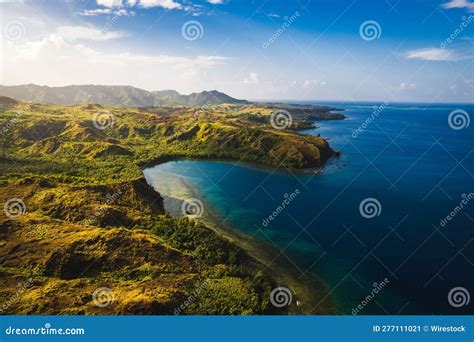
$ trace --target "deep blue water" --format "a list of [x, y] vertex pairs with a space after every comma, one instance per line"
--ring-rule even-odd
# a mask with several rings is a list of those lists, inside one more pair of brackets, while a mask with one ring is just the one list
[[[303, 133], [320, 135], [328, 139], [332, 147], [341, 151], [341, 157], [332, 161], [320, 174], [293, 174], [232, 163], [204, 161], [186, 161], [172, 162], [149, 169], [145, 172], [159, 182], [161, 172], [172, 173], [182, 176], [237, 229], [269, 243], [283, 251], [282, 258], [289, 258], [302, 273], [311, 272], [326, 281], [341, 313], [348, 314], [372, 291], [374, 282], [379, 284], [387, 277], [388, 284], [361, 310], [360, 314], [457, 314], [474, 313], [474, 198], [445, 225], [440, 222], [460, 203], [464, 196], [474, 192], [474, 122], [464, 129], [454, 130], [448, 124], [448, 114], [455, 109], [464, 109], [470, 116], [474, 115], [474, 105], [460, 104], [451, 105], [393, 104], [386, 106], [372, 122], [354, 138], [353, 132], [374, 112], [375, 103], [330, 103], [335, 107], [345, 109], [346, 120], [317, 122], [320, 128]], [[471, 295], [470, 303], [459, 308], [452, 307], [448, 301], [448, 292], [455, 287], [464, 287]], [[365, 198], [374, 198], [380, 203], [381, 211], [373, 218], [363, 218], [358, 207]], [[266, 226], [261, 223], [283, 202], [285, 194], [293, 194], [297, 188], [299, 195]]]

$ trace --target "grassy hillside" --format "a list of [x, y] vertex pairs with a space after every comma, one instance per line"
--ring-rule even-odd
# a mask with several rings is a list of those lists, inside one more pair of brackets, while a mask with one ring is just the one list
[[[174, 314], [178, 308], [180, 314], [238, 314], [287, 313], [286, 309], [276, 309], [269, 304], [269, 294], [275, 284], [270, 275], [242, 250], [219, 236], [202, 224], [186, 219], [171, 218], [164, 213], [161, 197], [143, 180], [141, 166], [177, 158], [221, 158], [256, 162], [275, 167], [301, 168], [320, 166], [334, 153], [323, 138], [303, 136], [289, 130], [275, 130], [268, 123], [269, 109], [243, 106], [231, 108], [227, 105], [210, 107], [204, 110], [166, 108], [132, 109], [94, 105], [70, 106], [66, 107], [23, 103], [0, 97], [0, 129], [2, 141], [0, 160], [1, 204], [19, 198], [24, 204], [24, 213], [16, 218], [2, 211], [0, 237], [0, 293], [1, 313], [14, 314]], [[105, 297], [107, 306], [97, 305], [97, 290], [109, 289]], [[290, 311], [298, 311], [294, 304]]]
[[141, 177], [140, 165], [146, 165], [155, 161], [168, 158], [216, 158], [254, 162], [273, 167], [290, 168], [310, 168], [320, 166], [335, 153], [323, 138], [301, 135], [289, 130], [275, 130], [267, 123], [272, 109], [239, 108], [233, 111], [223, 110], [221, 106], [211, 107], [205, 110], [166, 108], [150, 111], [93, 105], [71, 106], [67, 107], [19, 103], [4, 109], [2, 116], [2, 179], [31, 174], [38, 174], [58, 177], [65, 181], [80, 184], [100, 183], [133, 179]]
[[[202, 293], [181, 314], [251, 314], [272, 312], [267, 299], [273, 281], [243, 251], [215, 235], [203, 225], [184, 219], [176, 219], [164, 216], [160, 197], [141, 180], [103, 186], [71, 186], [39, 177], [32, 177], [4, 185], [0, 199], [3, 203], [12, 198], [22, 198], [26, 207], [26, 213], [16, 218], [2, 217], [0, 236], [0, 279], [1, 283], [0, 302], [8, 304], [2, 307], [2, 314], [173, 314], [197, 288], [202, 288]], [[94, 298], [94, 292], [102, 287], [112, 289], [107, 300], [114, 302], [102, 308]], [[114, 201], [106, 200], [115, 194], [119, 194]], [[19, 296], [19, 288], [24, 288]]]
[[218, 91], [205, 91], [188, 95], [183, 95], [173, 90], [150, 92], [146, 90], [130, 86], [88, 85], [72, 85], [61, 87], [57, 87], [41, 86], [33, 84], [27, 84], [29, 85], [5, 86], [0, 85], [0, 95], [6, 96], [25, 101], [61, 105], [69, 105], [87, 103], [95, 103], [103, 105], [110, 105], [132, 107], [173, 105], [178, 106], [206, 106], [214, 104], [231, 103], [249, 103], [244, 100], [238, 100]]

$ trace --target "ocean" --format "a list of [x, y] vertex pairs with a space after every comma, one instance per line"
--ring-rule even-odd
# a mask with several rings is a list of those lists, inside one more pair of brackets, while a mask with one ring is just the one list
[[332, 160], [318, 173], [292, 173], [257, 167], [238, 162], [202, 161], [174, 161], [146, 169], [144, 174], [152, 183], [159, 184], [164, 175], [176, 177], [190, 185], [204, 202], [210, 204], [233, 228], [280, 250], [280, 257], [286, 259], [302, 277], [317, 276], [325, 282], [340, 314], [474, 314], [473, 299], [466, 305], [466, 296], [474, 296], [474, 130], [469, 121], [474, 112], [474, 104], [370, 103], [316, 103], [344, 109], [345, 120], [315, 122], [318, 128], [299, 133], [320, 135], [328, 140], [331, 146], [341, 152], [341, 156]]

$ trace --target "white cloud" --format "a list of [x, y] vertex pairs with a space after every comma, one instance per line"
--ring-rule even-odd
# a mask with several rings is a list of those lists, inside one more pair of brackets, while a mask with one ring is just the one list
[[112, 14], [113, 11], [109, 8], [104, 8], [106, 9], [100, 8], [99, 9], [85, 10], [81, 12], [78, 12], [79, 15], [88, 16], [96, 16], [102, 14]]
[[116, 39], [126, 36], [126, 34], [122, 32], [114, 31], [104, 31], [94, 27], [80, 26], [61, 26], [56, 29], [55, 33], [59, 36], [63, 38], [64, 40], [73, 42], [75, 41], [82, 40], [105, 41], [105, 40]]
[[259, 82], [259, 75], [256, 73], [253, 72], [249, 74], [249, 76], [244, 79], [244, 83], [247, 84], [258, 84]]
[[474, 3], [469, 1], [470, 0], [451, 0], [441, 5], [442, 7], [446, 9], [461, 8], [465, 8], [470, 12], [474, 12]]
[[304, 88], [320, 86], [324, 86], [326, 83], [326, 81], [312, 80], [305, 80], [302, 85]]
[[216, 5], [223, 4], [224, 2], [224, 0], [207, 0], [208, 3]]
[[135, 12], [133, 11], [129, 11], [125, 9], [118, 9], [120, 10], [116, 10], [111, 14], [114, 14], [118, 16], [134, 16], [135, 14]]
[[402, 82], [399, 87], [400, 90], [414, 89], [416, 88], [416, 84], [414, 83], [408, 83]]
[[[54, 57], [68, 68], [68, 61], [73, 62], [72, 64], [81, 64], [85, 66], [90, 65], [101, 64], [120, 65], [131, 62], [135, 62], [157, 64], [166, 64], [181, 67], [199, 66], [206, 67], [211, 66], [225, 62], [229, 58], [221, 56], [197, 56], [193, 58], [169, 55], [143, 55], [128, 53], [103, 53], [92, 47], [91, 44], [78, 43], [70, 39], [75, 37], [69, 37], [69, 40], [60, 35], [54, 33], [39, 41], [28, 42], [23, 44], [16, 44], [11, 46], [15, 51], [19, 60], [23, 59], [27, 59], [33, 62], [41, 62], [44, 57], [55, 59]], [[98, 41], [104, 39], [94, 39]], [[58, 67], [58, 64], [53, 65]]]
[[431, 61], [454, 61], [459, 60], [459, 58], [454, 51], [448, 49], [434, 48], [426, 48], [422, 49], [417, 49], [409, 51], [405, 54], [405, 58], [413, 59], [417, 59]]
[[[183, 0], [180, 2], [177, 0], [96, 0], [98, 4], [107, 8], [90, 9], [84, 10], [77, 14], [84, 16], [96, 16], [102, 14], [112, 14], [120, 16], [133, 16], [137, 13], [128, 9], [135, 8], [147, 9], [159, 7], [169, 10], [181, 10], [194, 16], [199, 16], [205, 13], [201, 12], [202, 5], [192, 3], [188, 0]], [[209, 0], [208, 2], [215, 4], [223, 4], [225, 0]]]
[[99, 32], [92, 28], [74, 27], [62, 26], [42, 39], [23, 42], [6, 42], [2, 55], [2, 82], [8, 84], [17, 84], [32, 83], [54, 85], [81, 84], [129, 84], [148, 89], [164, 89], [173, 88], [183, 91], [205, 89], [206, 81], [207, 72], [219, 72], [215, 68], [228, 62], [229, 58], [222, 56], [209, 55], [187, 56], [157, 54], [142, 54], [133, 52], [105, 52], [98, 48], [107, 40], [117, 36]]
[[121, 0], [97, 0], [97, 3], [98, 5], [110, 8], [115, 7], [120, 7], [123, 5], [123, 1]]
[[[183, 5], [175, 0], [116, 0], [97, 0], [97, 5], [109, 8], [131, 7], [136, 6], [143, 8], [148, 8], [161, 7], [167, 9], [180, 9], [180, 10], [184, 9]], [[86, 10], [84, 13], [88, 11]]]
[[139, 0], [138, 3], [139, 6], [144, 8], [161, 7], [167, 9], [183, 9], [183, 6], [179, 3], [174, 0]]
[[103, 8], [99, 8], [97, 9], [85, 10], [77, 14], [84, 16], [95, 16], [104, 14], [108, 15], [127, 16], [134, 16], [136, 12], [125, 10], [127, 9], [119, 9]]

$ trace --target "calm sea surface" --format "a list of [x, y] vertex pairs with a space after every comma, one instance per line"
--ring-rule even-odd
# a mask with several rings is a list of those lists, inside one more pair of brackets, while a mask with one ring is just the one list
[[[301, 274], [314, 274], [326, 281], [341, 313], [351, 314], [360, 303], [364, 306], [359, 314], [457, 314], [474, 313], [474, 144], [474, 122], [462, 129], [452, 129], [447, 120], [453, 110], [461, 109], [473, 117], [474, 105], [452, 104], [429, 105], [423, 104], [390, 104], [380, 108], [381, 103], [325, 103], [345, 110], [346, 120], [316, 122], [319, 128], [301, 133], [318, 134], [328, 139], [332, 147], [341, 151], [341, 157], [331, 161], [320, 174], [294, 174], [258, 168], [238, 163], [203, 161], [183, 161], [171, 162], [144, 170], [147, 179], [155, 184], [172, 175], [191, 185], [205, 202], [211, 204], [233, 227], [279, 248], [282, 252], [281, 257], [291, 261]], [[470, 294], [471, 302], [457, 309], [449, 304], [448, 294], [454, 287], [464, 287]], [[353, 132], [372, 116], [374, 120], [357, 133]], [[371, 300], [364, 300], [377, 287], [384, 286]], [[292, 198], [281, 211], [277, 209], [290, 194]], [[466, 125], [453, 119], [454, 125]]]

